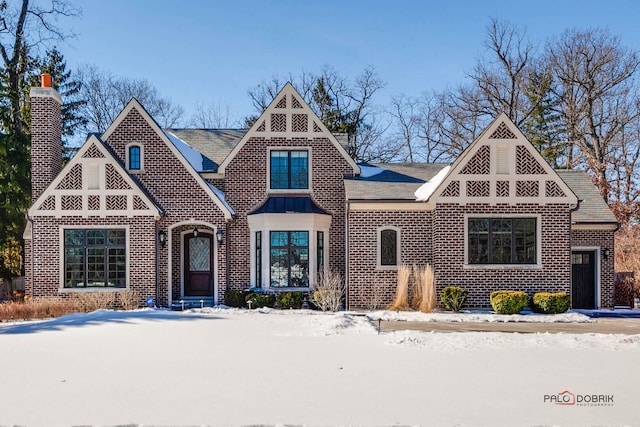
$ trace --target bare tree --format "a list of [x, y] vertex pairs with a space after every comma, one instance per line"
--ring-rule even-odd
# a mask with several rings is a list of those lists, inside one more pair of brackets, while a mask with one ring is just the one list
[[83, 82], [82, 97], [88, 101], [82, 110], [82, 114], [88, 121], [89, 131], [95, 131], [104, 132], [131, 99], [136, 98], [162, 127], [171, 127], [177, 125], [184, 113], [182, 107], [173, 103], [170, 99], [161, 97], [154, 86], [148, 81], [144, 79], [134, 79], [117, 77], [107, 71], [101, 70], [94, 66], [87, 66], [79, 72], [79, 80]]
[[23, 124], [21, 113], [24, 100], [20, 92], [20, 86], [28, 70], [29, 64], [29, 53], [33, 48], [50, 40], [62, 40], [74, 34], [60, 30], [56, 25], [56, 20], [60, 17], [70, 17], [80, 14], [79, 9], [74, 8], [66, 0], [52, 0], [45, 6], [38, 4], [33, 4], [28, 0], [10, 2], [5, 0], [0, 3], [0, 55], [2, 56], [5, 85], [4, 91], [10, 102], [11, 120], [11, 133], [16, 134], [23, 132]]
[[638, 53], [622, 46], [619, 38], [610, 34], [607, 30], [596, 29], [583, 31], [573, 30], [566, 30], [560, 38], [550, 43], [547, 48], [550, 63], [557, 81], [554, 90], [559, 102], [559, 110], [566, 127], [567, 137], [578, 149], [587, 167], [592, 173], [603, 197], [608, 201], [610, 196], [609, 161], [619, 145], [623, 143], [625, 128], [637, 119], [640, 112], [633, 88], [636, 83], [635, 74], [640, 64]]
[[228, 105], [212, 104], [206, 107], [201, 104], [196, 106], [196, 110], [186, 124], [191, 127], [206, 129], [223, 129], [228, 128], [241, 127], [241, 123], [235, 116]]

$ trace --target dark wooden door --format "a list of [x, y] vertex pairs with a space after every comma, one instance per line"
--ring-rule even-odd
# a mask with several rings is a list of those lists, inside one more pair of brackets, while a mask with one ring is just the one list
[[572, 251], [572, 308], [585, 309], [592, 309], [596, 307], [595, 270], [595, 251]]
[[214, 275], [213, 266], [213, 235], [199, 232], [197, 237], [191, 233], [184, 236], [184, 296], [213, 296], [213, 279]]

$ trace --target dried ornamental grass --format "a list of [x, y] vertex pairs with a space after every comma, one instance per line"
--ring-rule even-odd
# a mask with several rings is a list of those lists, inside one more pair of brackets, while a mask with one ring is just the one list
[[418, 284], [417, 288], [421, 289], [421, 297], [419, 307], [418, 306], [419, 311], [427, 313], [432, 312], [436, 305], [436, 289], [435, 276], [432, 267], [428, 264], [419, 271], [417, 280]]
[[409, 267], [405, 265], [401, 265], [398, 269], [397, 276], [397, 286], [395, 299], [389, 307], [389, 310], [400, 310], [405, 311], [409, 309], [409, 292], [408, 288], [411, 271]]

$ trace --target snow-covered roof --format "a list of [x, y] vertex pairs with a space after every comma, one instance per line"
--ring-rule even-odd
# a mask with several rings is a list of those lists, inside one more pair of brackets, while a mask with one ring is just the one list
[[416, 200], [421, 201], [427, 201], [431, 195], [444, 179], [448, 173], [452, 166], [446, 166], [441, 170], [432, 178], [419, 187], [415, 192]]
[[218, 164], [213, 161], [190, 146], [185, 142], [170, 132], [164, 131], [164, 133], [185, 158], [198, 173], [205, 172], [215, 172], [218, 168]]
[[225, 206], [230, 212], [233, 215], [235, 215], [235, 211], [233, 209], [226, 200], [224, 192], [223, 192], [216, 187], [212, 184], [208, 182], [207, 183], [207, 184], [210, 188], [216, 195], [219, 199]]

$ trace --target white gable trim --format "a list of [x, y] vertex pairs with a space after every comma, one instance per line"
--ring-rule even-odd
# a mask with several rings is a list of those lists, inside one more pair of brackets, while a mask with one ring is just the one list
[[[250, 138], [255, 137], [270, 139], [274, 137], [295, 138], [305, 137], [309, 139], [320, 137], [326, 137], [334, 146], [351, 167], [355, 176], [360, 174], [360, 168], [348, 154], [344, 148], [330, 131], [326, 127], [291, 84], [288, 82], [279, 93], [275, 96], [273, 100], [249, 130], [219, 166], [219, 173], [224, 174], [227, 166], [244, 146]], [[308, 114], [307, 132], [291, 132], [291, 126], [292, 114], [300, 114], [298, 113]], [[286, 114], [287, 126], [285, 132], [273, 132], [270, 126], [270, 114], [276, 113]], [[285, 108], [276, 108], [277, 103], [284, 97], [290, 100], [292, 95], [299, 101], [301, 108], [292, 108], [290, 105]], [[267, 123], [264, 131], [258, 131], [263, 122]], [[321, 132], [314, 132], [314, 123], [320, 128]]]
[[122, 111], [110, 126], [102, 135], [102, 139], [106, 141], [115, 130], [128, 115], [132, 109], [136, 109], [159, 137], [167, 146], [199, 185], [209, 196], [223, 213], [226, 220], [231, 220], [233, 215], [227, 204], [221, 200], [218, 196], [175, 146], [157, 123], [134, 97]]
[[[436, 189], [427, 201], [433, 203], [453, 203], [464, 204], [468, 203], [503, 204], [513, 205], [526, 203], [547, 204], [562, 204], [577, 205], [578, 199], [570, 188], [550, 166], [505, 113], [501, 113], [481, 134], [472, 144], [468, 146], [452, 166], [448, 174]], [[544, 170], [545, 174], [515, 174], [517, 145], [522, 145]], [[478, 151], [485, 146], [489, 146], [490, 154], [489, 174], [461, 174], [461, 172]], [[530, 181], [537, 182], [538, 188], [538, 197], [516, 197], [516, 181]], [[467, 196], [467, 185], [473, 181], [489, 181], [489, 195], [480, 197], [473, 197]], [[516, 138], [504, 139], [490, 138], [502, 123], [505, 123]], [[546, 185], [547, 181], [554, 182], [565, 195], [561, 197], [546, 197]], [[497, 181], [509, 181], [509, 197], [499, 197], [497, 193]], [[452, 181], [459, 181], [459, 192], [457, 196], [442, 195]], [[506, 162], [497, 163], [498, 151], [508, 156]], [[509, 167], [507, 171], [501, 170], [505, 164]]]
[[[31, 217], [49, 217], [80, 216], [86, 218], [90, 216], [106, 217], [111, 216], [153, 216], [158, 220], [162, 211], [147, 195], [131, 177], [120, 163], [96, 136], [92, 134], [43, 193], [33, 204], [27, 213]], [[81, 189], [56, 189], [59, 184], [76, 165], [82, 165]], [[107, 164], [111, 165], [128, 185], [130, 189], [106, 189], [105, 170]], [[127, 199], [127, 208], [122, 210], [106, 210], [106, 199], [107, 195], [125, 195]], [[62, 210], [62, 196], [82, 196], [82, 209]], [[100, 200], [100, 209], [89, 209], [88, 200], [89, 196], [98, 196]], [[138, 196], [147, 205], [148, 209], [134, 209], [133, 196]], [[90, 157], [84, 158], [85, 153], [93, 146], [104, 156], [100, 158]], [[41, 205], [50, 197], [55, 197], [55, 209], [43, 209]], [[89, 174], [90, 169], [95, 170], [98, 174], [97, 188], [93, 188]]]

